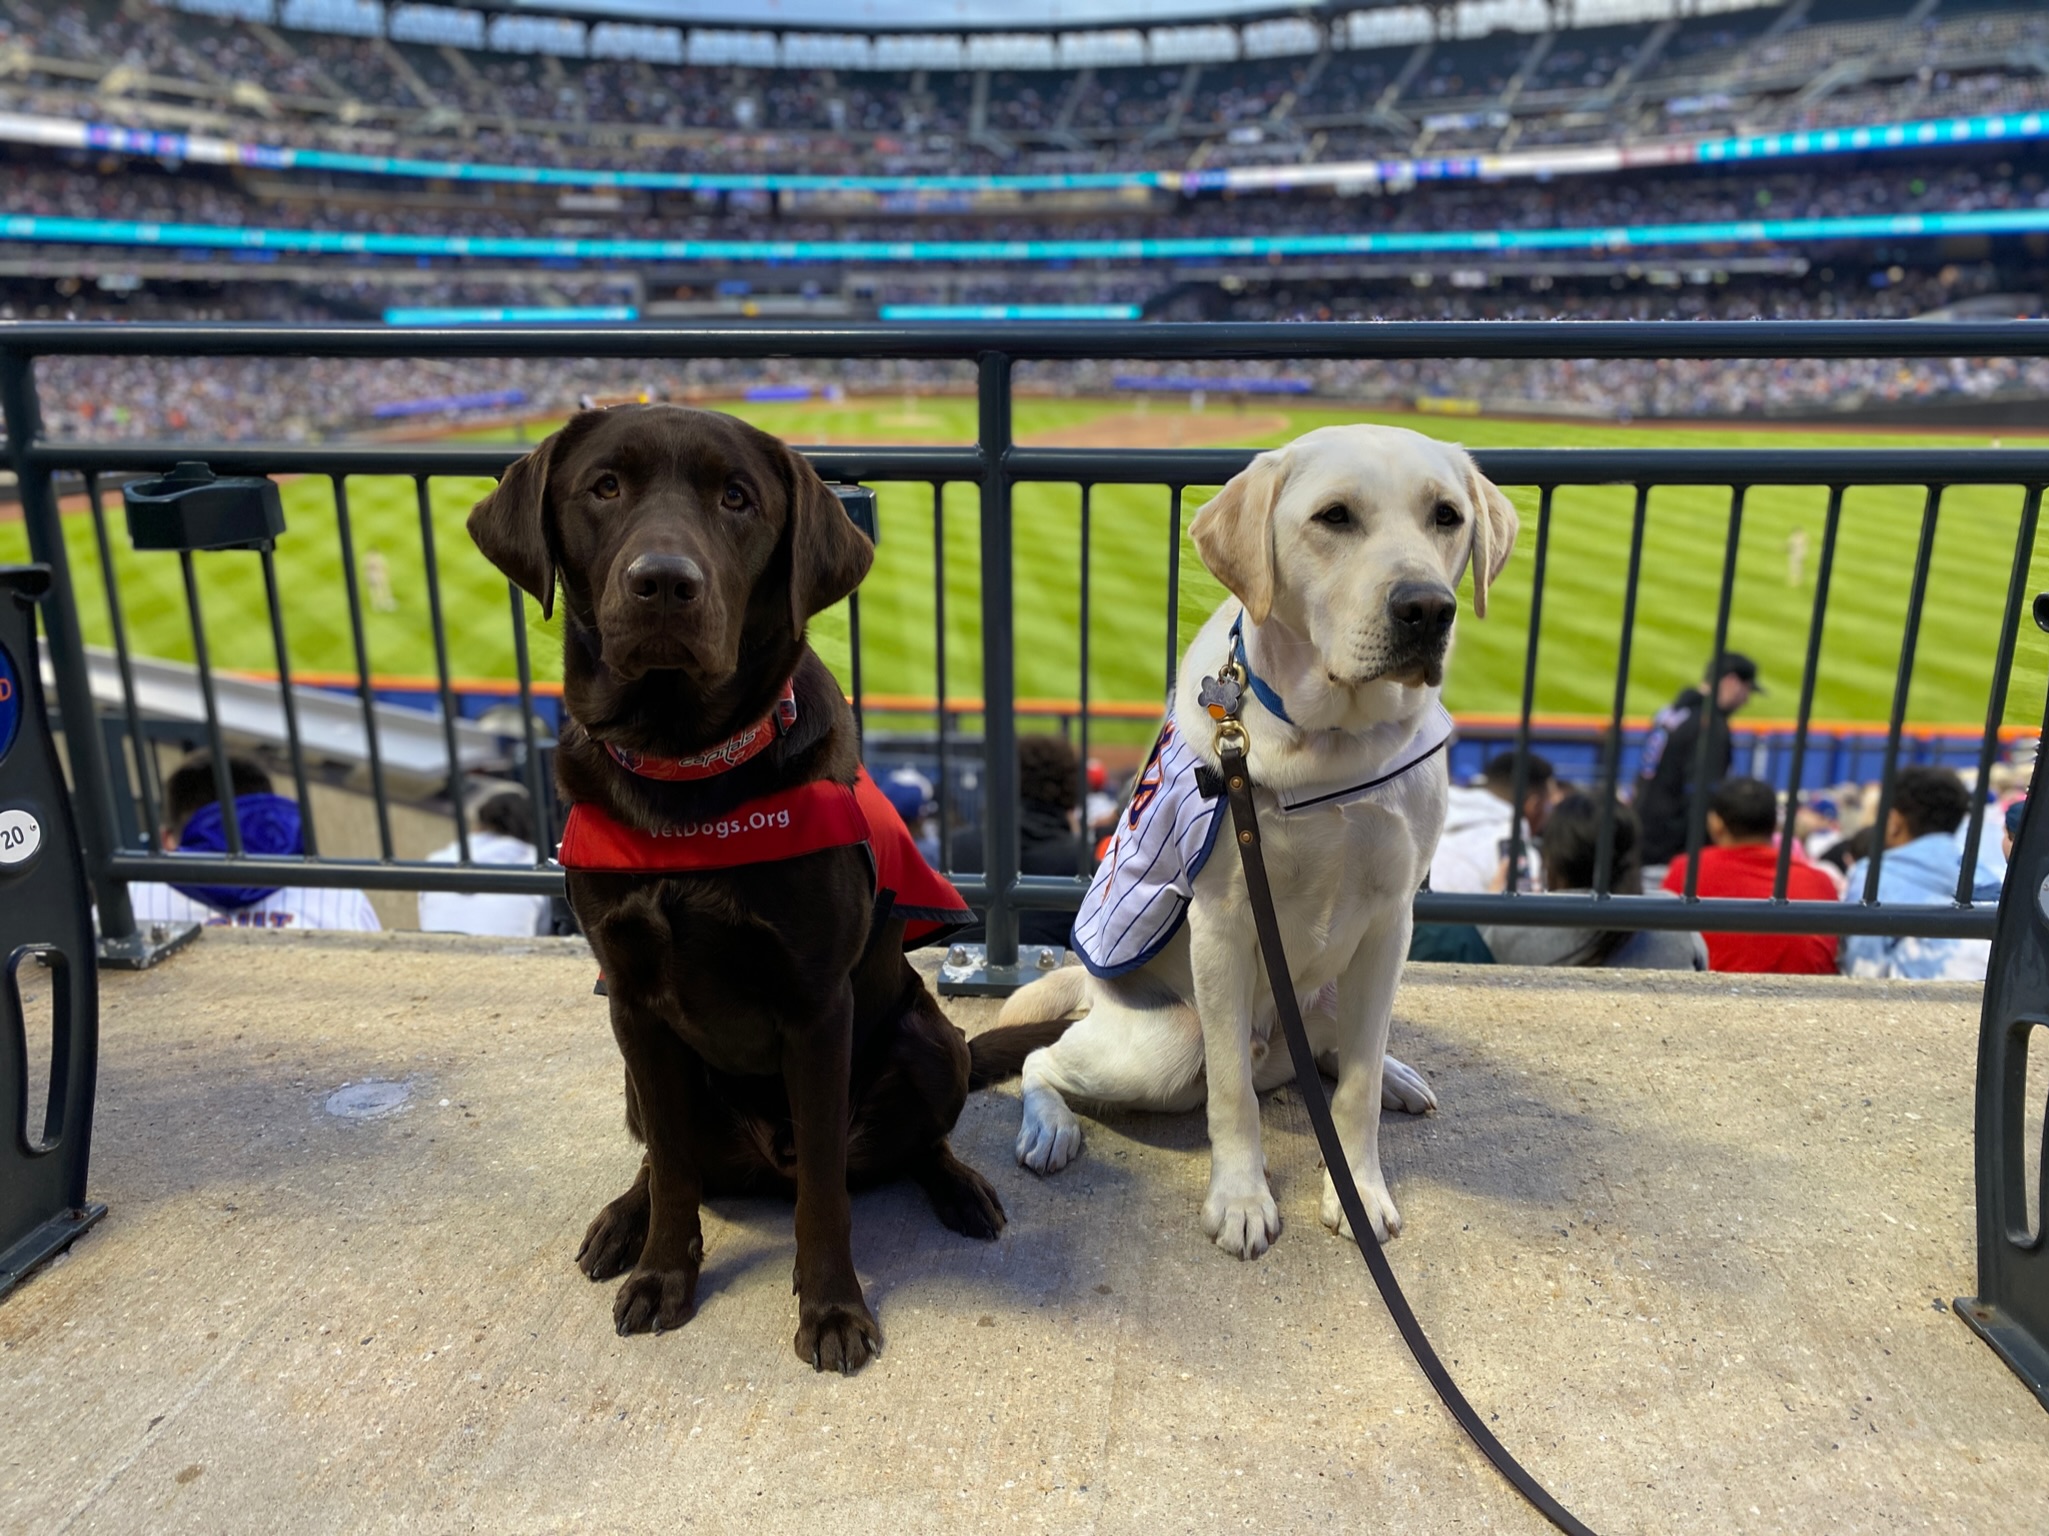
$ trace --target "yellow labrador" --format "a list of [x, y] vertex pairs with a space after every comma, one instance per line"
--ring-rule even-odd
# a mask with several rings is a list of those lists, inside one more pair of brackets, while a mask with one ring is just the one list
[[[1217, 767], [1203, 685], [1238, 648], [1253, 679], [1242, 706], [1269, 867], [1293, 975], [1321, 1059], [1337, 1073], [1334, 1115], [1378, 1237], [1400, 1230], [1377, 1152], [1382, 1103], [1419, 1111], [1435, 1105], [1427, 1083], [1385, 1055], [1394, 995], [1412, 932], [1411, 899], [1424, 880], [1445, 818], [1447, 717], [1438, 703], [1463, 574], [1471, 566], [1476, 614], [1510, 554], [1519, 526], [1513, 506], [1460, 449], [1403, 429], [1363, 426], [1321, 428], [1258, 458], [1197, 514], [1190, 531], [1203, 560], [1231, 593], [1186, 650], [1169, 719], [1075, 925], [1075, 944], [1087, 967], [1059, 970], [1012, 997], [997, 1028], [974, 1041], [978, 1082], [1023, 1069], [1020, 1163], [1051, 1174], [1079, 1153], [1082, 1132], [1067, 1099], [1181, 1112], [1207, 1100], [1213, 1166], [1201, 1221], [1220, 1248], [1248, 1259], [1265, 1251], [1281, 1227], [1265, 1173], [1256, 1094], [1291, 1077], [1287, 1053], [1270, 1040], [1275, 1016], [1234, 847], [1221, 800], [1202, 797], [1195, 769]], [[1350, 1235], [1327, 1175], [1321, 1208], [1324, 1225]]]

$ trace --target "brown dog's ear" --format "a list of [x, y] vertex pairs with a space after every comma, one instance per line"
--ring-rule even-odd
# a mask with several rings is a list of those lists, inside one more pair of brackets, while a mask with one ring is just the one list
[[1284, 450], [1261, 454], [1197, 512], [1190, 526], [1190, 536], [1205, 565], [1242, 604], [1255, 625], [1264, 622], [1272, 610], [1275, 586], [1273, 513], [1287, 472]]
[[1488, 589], [1504, 569], [1514, 547], [1519, 528], [1519, 517], [1511, 500], [1473, 466], [1469, 465], [1467, 490], [1472, 509], [1473, 529], [1470, 551], [1476, 617], [1486, 618]]
[[801, 635], [809, 618], [855, 591], [874, 560], [874, 548], [805, 457], [784, 446], [790, 495], [787, 533], [790, 556], [790, 607], [793, 632]]
[[551, 618], [556, 582], [555, 564], [546, 533], [546, 490], [553, 457], [563, 433], [559, 431], [507, 468], [494, 491], [474, 506], [467, 520], [468, 533], [486, 558], [517, 585], [540, 601], [544, 619]]

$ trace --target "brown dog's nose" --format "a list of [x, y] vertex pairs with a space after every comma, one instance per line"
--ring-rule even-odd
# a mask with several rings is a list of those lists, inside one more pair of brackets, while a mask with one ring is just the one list
[[1448, 632], [1456, 615], [1457, 601], [1455, 594], [1443, 587], [1423, 582], [1411, 582], [1398, 585], [1389, 596], [1389, 610], [1398, 640], [1427, 643], [1441, 641]]
[[641, 554], [632, 561], [625, 572], [626, 589], [632, 598], [659, 611], [682, 607], [699, 600], [706, 582], [702, 569], [690, 557], [674, 554]]

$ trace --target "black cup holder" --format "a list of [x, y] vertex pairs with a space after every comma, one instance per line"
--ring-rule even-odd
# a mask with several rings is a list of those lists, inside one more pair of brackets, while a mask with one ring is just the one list
[[162, 478], [127, 483], [122, 491], [131, 542], [137, 550], [268, 550], [286, 528], [277, 484], [263, 476], [216, 477], [205, 463], [181, 462]]

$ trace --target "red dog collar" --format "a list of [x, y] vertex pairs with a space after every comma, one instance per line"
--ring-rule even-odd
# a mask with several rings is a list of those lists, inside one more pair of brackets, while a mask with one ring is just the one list
[[638, 776], [666, 782], [693, 781], [714, 777], [746, 763], [791, 729], [798, 717], [793, 680], [786, 682], [781, 698], [769, 714], [750, 728], [702, 752], [685, 758], [668, 758], [631, 751], [606, 743], [606, 750], [617, 764]]

